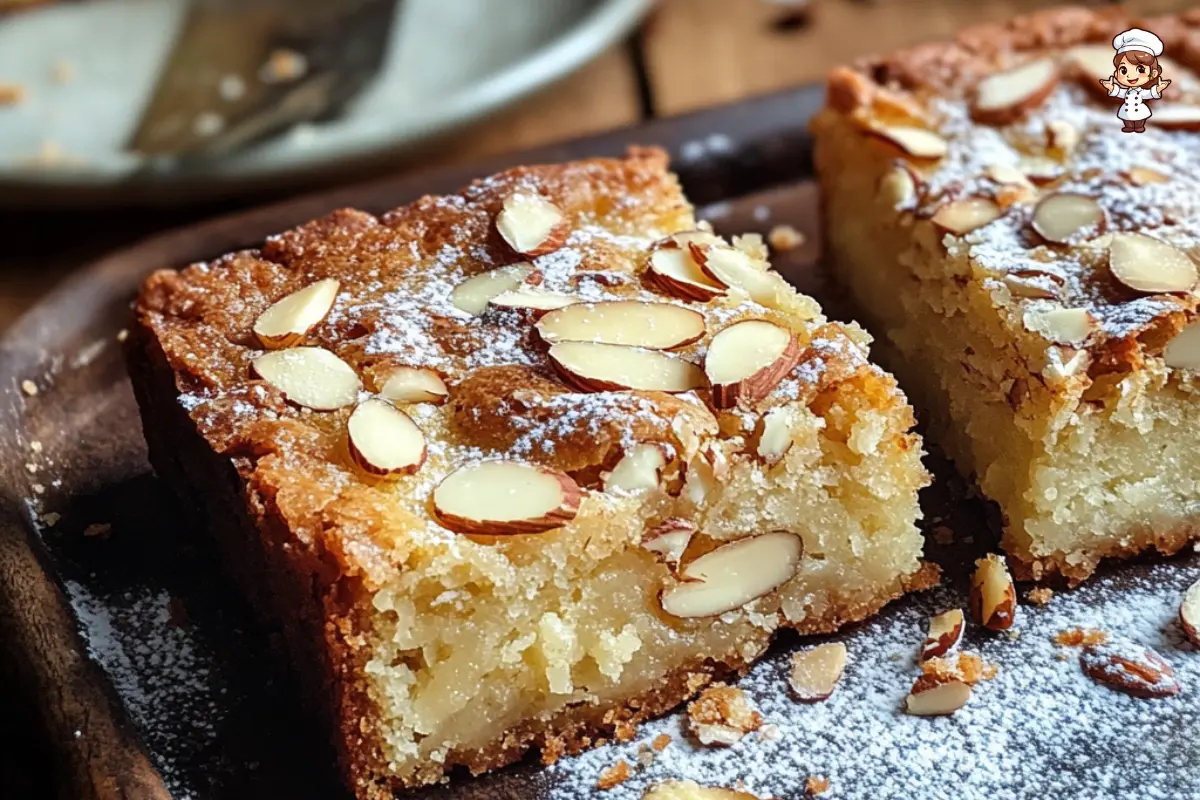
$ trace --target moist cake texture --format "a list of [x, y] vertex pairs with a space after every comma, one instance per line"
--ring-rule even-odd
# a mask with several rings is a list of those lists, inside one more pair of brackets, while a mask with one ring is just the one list
[[349, 783], [360, 798], [388, 798], [392, 789], [435, 782], [460, 765], [476, 773], [512, 762], [534, 747], [547, 762], [608, 738], [631, 737], [635, 723], [693, 696], [716, 677], [743, 672], [781, 626], [816, 634], [868, 616], [905, 591], [930, 585], [937, 571], [922, 563], [916, 491], [927, 483], [911, 410], [892, 378], [866, 360], [868, 337], [857, 326], [826, 321], [817, 305], [769, 270], [762, 242], [748, 236], [732, 246], [698, 225], [661, 151], [634, 149], [625, 158], [513, 169], [448, 196], [426, 198], [379, 216], [345, 209], [270, 239], [262, 247], [149, 277], [137, 301], [129, 359], [153, 464], [219, 542], [229, 566], [264, 617], [278, 625], [311, 704], [327, 716]]
[[[849, 287], [906, 389], [931, 412], [931, 436], [1003, 511], [1003, 544], [1021, 577], [1039, 579], [1059, 572], [1073, 583], [1087, 578], [1103, 558], [1128, 556], [1152, 548], [1170, 554], [1200, 533], [1200, 330], [1195, 259], [1200, 241], [1200, 13], [1150, 20], [1129, 19], [1122, 11], [1069, 8], [963, 32], [952, 42], [923, 46], [831, 73], [828, 105], [813, 123], [829, 245], [836, 273]], [[1165, 41], [1161, 76], [1172, 81], [1143, 134], [1123, 134], [1116, 101], [1098, 81], [1113, 75], [1113, 36], [1134, 26], [1155, 32]]]

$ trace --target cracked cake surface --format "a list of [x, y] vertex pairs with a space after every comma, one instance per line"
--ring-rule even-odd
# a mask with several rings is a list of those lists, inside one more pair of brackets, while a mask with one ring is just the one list
[[[830, 73], [828, 104], [813, 123], [831, 257], [887, 351], [904, 385], [931, 413], [931, 435], [1002, 510], [1005, 548], [1025, 578], [1061, 574], [1074, 583], [1089, 576], [1102, 558], [1128, 556], [1146, 549], [1174, 552], [1200, 533], [1198, 431], [1200, 340], [1196, 267], [1200, 176], [1200, 14], [1138, 20], [1119, 10], [1064, 8], [965, 31], [950, 42], [925, 45]], [[1134, 27], [1155, 31], [1166, 45], [1160, 68], [1171, 84], [1142, 134], [1123, 133], [1117, 102], [1100, 82], [1113, 74], [1113, 36]]]
[[770, 270], [762, 243], [752, 236], [727, 242], [699, 224], [659, 150], [633, 148], [626, 157], [515, 169], [478, 181], [454, 196], [427, 197], [379, 216], [345, 209], [269, 239], [259, 248], [151, 276], [142, 288], [127, 349], [153, 464], [215, 537], [231, 570], [264, 617], [279, 627], [303, 689], [328, 721], [349, 783], [361, 798], [389, 797], [391, 789], [440, 781], [455, 766], [481, 773], [538, 748], [547, 762], [608, 738], [627, 736], [633, 724], [693, 696], [716, 677], [746, 670], [781, 626], [822, 633], [867, 616], [900, 593], [930, 585], [937, 571], [922, 562], [916, 493], [927, 482], [910, 407], [892, 377], [867, 360], [868, 337], [858, 326], [825, 320], [818, 305]]

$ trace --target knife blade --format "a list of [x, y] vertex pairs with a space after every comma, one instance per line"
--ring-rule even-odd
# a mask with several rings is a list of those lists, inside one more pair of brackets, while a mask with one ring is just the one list
[[223, 155], [248, 143], [276, 134], [296, 123], [333, 116], [373, 78], [384, 61], [398, 0], [192, 0], [172, 50], [126, 149], [149, 156], [208, 157]]

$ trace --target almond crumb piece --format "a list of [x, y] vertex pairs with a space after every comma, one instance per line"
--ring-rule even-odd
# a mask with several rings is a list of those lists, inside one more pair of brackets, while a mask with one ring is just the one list
[[16, 106], [20, 104], [25, 100], [26, 94], [25, 88], [21, 84], [6, 82], [0, 82], [0, 107], [11, 106]]
[[1106, 631], [1091, 629], [1074, 628], [1061, 631], [1055, 635], [1053, 642], [1059, 645], [1074, 647], [1103, 644], [1109, 642], [1109, 635]]
[[761, 714], [750, 706], [741, 689], [718, 683], [705, 690], [697, 699], [688, 704], [689, 728], [702, 744], [728, 746], [740, 740], [745, 734], [759, 729], [763, 722]]
[[1032, 603], [1039, 606], [1043, 606], [1047, 604], [1053, 596], [1054, 592], [1050, 589], [1046, 587], [1040, 587], [1032, 590], [1028, 593], [1027, 599]]
[[107, 523], [94, 523], [87, 526], [83, 531], [83, 535], [90, 538], [94, 537], [107, 538], [111, 531], [111, 524]]
[[941, 525], [933, 529], [933, 536], [936, 543], [943, 546], [952, 544], [955, 538], [953, 530], [948, 527]]
[[616, 764], [602, 771], [597, 782], [597, 787], [602, 790], [609, 790], [628, 780], [632, 775], [629, 764], [623, 760], [619, 760]]
[[830, 787], [830, 783], [828, 779], [820, 776], [809, 776], [806, 781], [805, 791], [807, 796], [816, 796], [824, 793], [828, 791]]
[[35, 453], [39, 453], [43, 452], [43, 446], [40, 440], [32, 440], [29, 444], [30, 450]]
[[32, 380], [26, 379], [20, 383], [21, 390], [28, 396], [36, 396], [39, 390], [36, 384]]
[[41, 521], [48, 527], [54, 527], [62, 517], [58, 512], [47, 512], [41, 516]]
[[658, 735], [652, 740], [651, 745], [652, 749], [656, 752], [661, 752], [671, 743], [671, 735], [664, 733]]
[[923, 674], [941, 681], [958, 680], [970, 686], [977, 684], [980, 680], [990, 680], [994, 678], [998, 671], [996, 666], [983, 661], [979, 654], [964, 652], [953, 658], [931, 658], [922, 664]]
[[116, 336], [116, 340], [121, 343], [125, 342], [128, 338], [129, 333], [127, 329], [123, 328], [117, 332]]
[[308, 69], [308, 62], [304, 55], [298, 52], [284, 48], [280, 48], [273, 51], [266, 62], [259, 71], [259, 79], [264, 83], [282, 83], [294, 81], [303, 77]]
[[779, 252], [784, 252], [792, 250], [802, 245], [805, 241], [805, 236], [793, 227], [787, 224], [774, 226], [768, 233], [767, 241], [772, 249]]

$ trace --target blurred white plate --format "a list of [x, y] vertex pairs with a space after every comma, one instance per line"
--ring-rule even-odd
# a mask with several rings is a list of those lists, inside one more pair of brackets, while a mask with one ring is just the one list
[[304, 126], [199, 168], [149, 167], [141, 158], [122, 149], [137, 124], [185, 12], [186, 0], [99, 0], [87, 3], [69, 3], [0, 18], [0, 81], [21, 84], [27, 92], [21, 104], [0, 108], [0, 203], [65, 205], [139, 201], [188, 201], [311, 180], [391, 155], [481, 117], [577, 69], [633, 29], [653, 0], [401, 0], [388, 56], [378, 76], [337, 120]]

